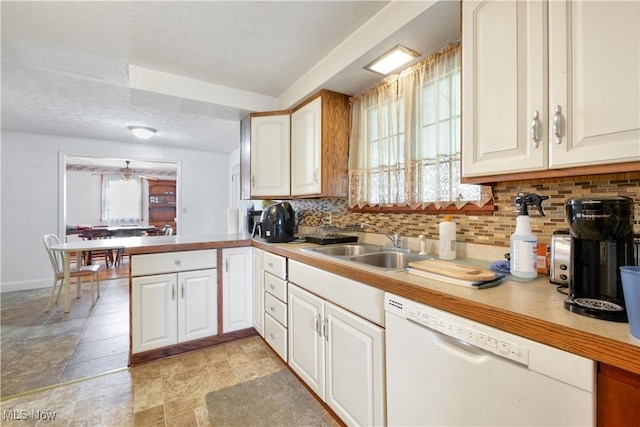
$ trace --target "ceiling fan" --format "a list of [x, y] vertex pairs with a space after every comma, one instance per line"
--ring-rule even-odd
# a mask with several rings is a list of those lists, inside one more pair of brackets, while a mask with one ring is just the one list
[[159, 180], [158, 178], [141, 174], [136, 172], [136, 170], [129, 167], [130, 161], [126, 160], [126, 168], [121, 168], [116, 172], [104, 173], [100, 175], [122, 175], [124, 180], [129, 180], [134, 177], [138, 177], [143, 178], [149, 180], [155, 181]]

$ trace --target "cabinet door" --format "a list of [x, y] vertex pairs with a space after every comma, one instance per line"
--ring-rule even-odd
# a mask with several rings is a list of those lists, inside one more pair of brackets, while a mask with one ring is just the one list
[[142, 352], [174, 344], [178, 342], [177, 321], [177, 285], [176, 274], [166, 274], [162, 275], [136, 277], [132, 279], [132, 353]]
[[[466, 177], [546, 169], [548, 153], [544, 125], [547, 121], [546, 114], [547, 103], [546, 98], [546, 3], [541, 1], [512, 1], [491, 0], [487, 1], [462, 1], [463, 12], [462, 105], [462, 174]], [[536, 142], [530, 134], [536, 111], [538, 115]]]
[[252, 270], [251, 266], [252, 260], [250, 247], [223, 249], [223, 260], [224, 264], [223, 281], [223, 333], [226, 333], [253, 327], [253, 293]]
[[194, 271], [177, 273], [179, 294], [178, 303], [178, 338], [179, 342], [187, 341], [210, 336], [217, 335], [217, 274], [216, 269]]
[[551, 122], [558, 106], [560, 123], [559, 139], [550, 128], [550, 168], [612, 163], [640, 160], [640, 65], [640, 1], [552, 1], [549, 5], [549, 66], [550, 78], [549, 113]]
[[290, 192], [290, 114], [284, 115], [275, 115], [251, 117], [251, 197], [261, 197], [288, 196]]
[[384, 370], [384, 333], [382, 328], [326, 301], [324, 311], [327, 324], [326, 349], [326, 402], [347, 425], [357, 425], [378, 426], [386, 424]]
[[257, 332], [264, 338], [264, 330], [263, 326], [264, 318], [264, 290], [263, 286], [264, 282], [264, 271], [262, 267], [264, 250], [256, 248], [252, 248], [252, 260], [253, 276], [252, 280], [253, 284], [253, 325]]
[[325, 400], [324, 342], [321, 332], [323, 313], [323, 300], [309, 293], [294, 285], [289, 284], [288, 301], [289, 364], [289, 365], [321, 399]]
[[292, 196], [317, 194], [321, 194], [321, 175], [322, 167], [321, 160], [322, 138], [322, 98], [319, 97], [294, 112], [291, 116], [291, 190]]

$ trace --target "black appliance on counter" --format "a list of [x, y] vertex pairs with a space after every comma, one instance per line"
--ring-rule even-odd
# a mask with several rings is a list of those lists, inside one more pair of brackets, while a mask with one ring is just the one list
[[260, 237], [271, 243], [286, 243], [294, 240], [295, 214], [289, 202], [282, 202], [267, 206], [262, 212], [261, 220], [254, 228], [252, 236], [255, 237], [259, 229]]
[[619, 267], [627, 265], [637, 265], [634, 258], [633, 225], [633, 200], [627, 197], [612, 197], [568, 199], [565, 203], [566, 216], [569, 224], [571, 237], [571, 266], [569, 288], [569, 295], [564, 304], [569, 311], [588, 316], [613, 321], [626, 322], [627, 318], [621, 281]]

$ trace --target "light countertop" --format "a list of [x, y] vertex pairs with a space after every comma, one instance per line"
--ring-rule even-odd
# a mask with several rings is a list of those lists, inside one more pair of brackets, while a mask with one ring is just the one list
[[352, 262], [325, 256], [301, 250], [316, 245], [305, 243], [271, 244], [254, 239], [252, 245], [278, 254], [349, 278], [482, 323], [595, 360], [640, 374], [640, 340], [631, 335], [628, 324], [596, 319], [572, 313], [565, 309], [563, 303], [566, 296], [558, 292], [555, 285], [550, 283], [546, 275], [529, 282], [520, 282], [505, 280], [499, 286], [480, 290], [424, 278], [405, 272], [390, 273], [371, 267], [356, 265]]

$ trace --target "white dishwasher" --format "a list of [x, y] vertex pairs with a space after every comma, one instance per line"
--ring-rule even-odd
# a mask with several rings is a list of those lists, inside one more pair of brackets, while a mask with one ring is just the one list
[[523, 425], [530, 426], [595, 426], [595, 362], [585, 358], [545, 345], [388, 293], [385, 297], [387, 408], [388, 426], [469, 426]]

